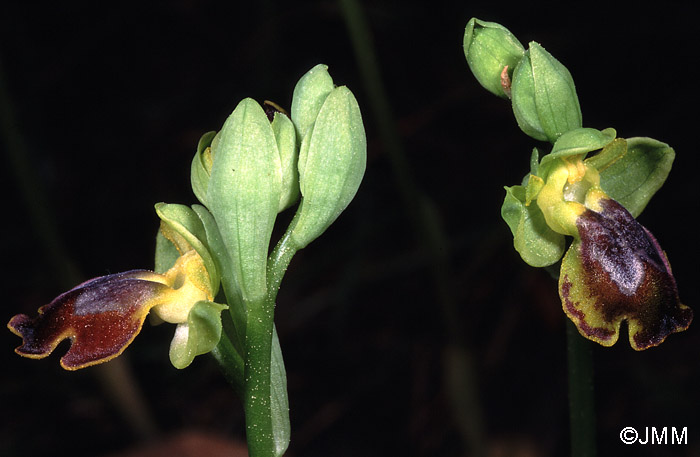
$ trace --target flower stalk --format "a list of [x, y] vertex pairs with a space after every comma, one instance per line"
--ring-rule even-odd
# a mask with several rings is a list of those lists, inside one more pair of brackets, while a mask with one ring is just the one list
[[497, 24], [471, 19], [465, 29], [464, 52], [471, 71], [482, 85], [493, 93], [510, 100], [515, 118], [522, 131], [535, 139], [552, 143], [551, 151], [544, 154], [536, 147], [530, 156], [530, 170], [519, 185], [507, 187], [501, 214], [511, 231], [515, 248], [526, 263], [536, 267], [562, 266], [557, 274], [562, 308], [568, 318], [567, 329], [572, 456], [595, 456], [595, 424], [592, 382], [593, 363], [590, 346], [580, 335], [603, 346], [611, 346], [618, 340], [622, 322], [627, 321], [629, 342], [633, 349], [639, 351], [660, 345], [669, 335], [687, 329], [692, 320], [693, 310], [681, 303], [668, 259], [652, 234], [635, 220], [667, 178], [675, 153], [668, 145], [649, 138], [618, 138], [616, 130], [584, 128], [579, 102], [572, 76], [567, 69], [538, 43], [531, 42], [528, 49], [521, 52], [518, 42], [509, 31]]
[[[37, 318], [18, 314], [8, 324], [9, 329], [24, 340], [16, 353], [31, 358], [45, 358], [65, 338], [73, 342], [61, 361], [63, 368], [73, 370], [98, 364], [120, 355], [140, 331], [149, 311], [155, 320], [177, 325], [170, 349], [170, 362], [180, 370], [190, 365], [196, 356], [211, 353], [244, 405], [249, 453], [252, 457], [279, 457], [286, 451], [290, 438], [289, 411], [284, 363], [274, 323], [275, 302], [281, 282], [294, 254], [324, 233], [352, 201], [363, 178], [366, 164], [366, 140], [359, 106], [348, 87], [335, 87], [325, 65], [317, 65], [304, 75], [295, 87], [291, 119], [279, 105], [265, 101], [265, 109], [250, 97], [240, 102], [218, 132], [208, 132], [201, 137], [191, 164], [192, 191], [202, 205], [157, 204], [155, 209], [162, 222], [156, 241], [155, 271], [135, 270], [93, 279], [77, 286], [40, 309]], [[278, 213], [298, 203], [295, 216], [271, 254], [269, 248]], [[214, 303], [221, 287], [226, 304]]]
[[594, 394], [593, 361], [592, 343], [579, 334], [576, 326], [571, 321], [567, 321], [566, 326], [568, 381], [571, 451], [571, 457], [594, 457], [596, 453], [596, 424]]

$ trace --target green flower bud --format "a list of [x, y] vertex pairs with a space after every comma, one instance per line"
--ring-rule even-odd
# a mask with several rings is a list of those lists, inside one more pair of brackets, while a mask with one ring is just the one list
[[302, 140], [299, 159], [299, 180], [302, 200], [294, 221], [291, 236], [299, 250], [306, 246], [325, 231], [347, 206], [355, 195], [363, 177], [366, 165], [366, 139], [360, 109], [354, 96], [348, 88], [341, 86], [332, 90], [324, 100], [316, 118]]
[[463, 42], [465, 57], [472, 72], [481, 85], [494, 94], [504, 98], [509, 98], [509, 86], [506, 77], [511, 73], [524, 54], [525, 50], [523, 46], [509, 30], [497, 23], [481, 21], [473, 17], [467, 24]]
[[296, 130], [293, 123], [285, 113], [277, 111], [274, 115], [271, 126], [276, 139], [278, 149], [281, 163], [282, 179], [282, 190], [280, 198], [279, 207], [280, 212], [297, 202], [300, 194], [299, 187], [298, 162], [298, 145], [297, 141]]
[[573, 80], [568, 70], [539, 44], [532, 42], [527, 52], [515, 68], [512, 79], [511, 91], [513, 110], [517, 121], [522, 131], [536, 139], [553, 143], [564, 133], [582, 126], [582, 119], [580, 107]]
[[297, 137], [300, 143], [307, 132], [313, 125], [324, 102], [334, 88], [333, 81], [327, 70], [327, 66], [322, 64], [318, 64], [302, 76], [296, 85], [293, 93], [293, 97], [291, 105], [291, 118], [297, 128]]
[[548, 137], [545, 133], [538, 114], [535, 97], [535, 86], [529, 54], [526, 54], [515, 69], [513, 75], [513, 80], [511, 87], [512, 106], [517, 123], [522, 131], [531, 137], [541, 141], [548, 141]]
[[216, 135], [215, 130], [204, 134], [199, 140], [196, 153], [191, 164], [191, 184], [194, 194], [201, 203], [206, 205], [206, 195], [213, 162], [211, 152], [211, 145]]
[[274, 223], [279, 208], [282, 185], [282, 171], [279, 153], [274, 133], [266, 114], [258, 103], [251, 99], [243, 99], [224, 124], [212, 151], [213, 161], [206, 197], [207, 205], [217, 223], [222, 239], [230, 257], [234, 277], [244, 300], [258, 300], [267, 293], [266, 267], [269, 244]]

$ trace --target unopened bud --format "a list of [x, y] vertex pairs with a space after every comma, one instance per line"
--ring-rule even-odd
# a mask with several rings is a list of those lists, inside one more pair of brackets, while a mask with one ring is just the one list
[[507, 84], [503, 84], [503, 79], [508, 80], [508, 73], [512, 71], [523, 56], [525, 49], [515, 36], [506, 28], [496, 23], [483, 21], [473, 18], [467, 23], [463, 43], [465, 57], [472, 72], [481, 85], [494, 94], [504, 98], [509, 98]]
[[538, 44], [531, 42], [528, 51], [518, 64], [513, 73], [511, 91], [513, 110], [517, 121], [522, 131], [536, 139], [553, 143], [564, 133], [582, 127], [582, 119], [580, 107], [573, 80], [569, 70]]
[[357, 191], [364, 174], [366, 163], [366, 139], [361, 114], [356, 99], [348, 88], [343, 86], [333, 89], [324, 101], [313, 124], [304, 137], [301, 146], [299, 160], [299, 180], [302, 199], [291, 235], [299, 249], [303, 248], [325, 231], [348, 205]]

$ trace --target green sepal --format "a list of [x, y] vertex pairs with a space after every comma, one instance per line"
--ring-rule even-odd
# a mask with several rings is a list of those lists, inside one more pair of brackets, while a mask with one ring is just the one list
[[546, 180], [551, 164], [555, 163], [558, 159], [579, 155], [583, 157], [590, 152], [602, 149], [614, 140], [617, 132], [612, 128], [604, 129], [602, 131], [590, 128], [579, 128], [564, 133], [554, 144], [551, 152], [542, 158], [539, 167], [539, 175]]
[[233, 273], [244, 300], [253, 301], [259, 300], [267, 294], [266, 271], [267, 257], [271, 234], [279, 206], [282, 184], [282, 174], [280, 158], [275, 137], [266, 114], [258, 103], [249, 98], [241, 101], [223, 125], [218, 142], [213, 149], [213, 166], [206, 199], [209, 209], [217, 222], [218, 228], [232, 261]]
[[525, 262], [534, 267], [544, 267], [554, 264], [563, 256], [565, 248], [565, 237], [549, 228], [539, 207], [535, 204], [526, 205], [526, 188], [522, 186], [505, 187], [506, 195], [501, 210], [501, 214], [513, 234], [515, 248]]
[[517, 185], [509, 187], [505, 186], [506, 195], [501, 210], [501, 216], [507, 224], [510, 229], [513, 236], [517, 233], [521, 218], [525, 200], [525, 187]]
[[366, 138], [360, 110], [354, 95], [346, 86], [336, 88], [327, 96], [312, 128], [304, 137], [301, 144], [299, 160], [299, 180], [302, 200], [294, 220], [291, 235], [297, 249], [303, 248], [319, 236], [329, 227], [352, 200], [358, 189], [366, 168]]
[[332, 79], [327, 70], [327, 66], [323, 64], [318, 64], [301, 77], [294, 88], [290, 112], [292, 120], [297, 129], [297, 138], [300, 143], [306, 134], [311, 128], [316, 120], [317, 116], [327, 97], [335, 87]]
[[282, 189], [278, 211], [282, 211], [291, 206], [298, 201], [300, 195], [299, 184], [298, 159], [299, 153], [295, 126], [286, 114], [279, 112], [275, 112], [271, 126], [276, 140], [281, 162], [282, 178]]
[[201, 203], [206, 205], [206, 198], [208, 183], [210, 178], [212, 162], [211, 149], [206, 149], [211, 146], [212, 142], [216, 135], [216, 131], [211, 131], [203, 134], [198, 143], [196, 152], [191, 165], [191, 184], [193, 192], [197, 198]]
[[675, 156], [674, 150], [668, 144], [649, 138], [643, 137], [627, 138], [627, 151], [621, 158], [600, 171], [600, 184], [603, 190], [613, 199], [621, 204], [636, 218], [644, 209], [651, 198], [661, 187], [667, 178], [672, 166]]
[[221, 278], [231, 317], [232, 325], [226, 329], [226, 333], [231, 336], [233, 345], [238, 354], [244, 354], [246, 321], [246, 308], [240, 288], [237, 283], [233, 273], [233, 261], [225, 245], [214, 217], [205, 207], [198, 205], [193, 205], [193, 209], [201, 221], [206, 233], [206, 238], [218, 269], [221, 273]]
[[472, 17], [466, 27], [463, 42], [464, 54], [470, 69], [480, 84], [492, 93], [503, 98], [508, 98], [509, 94], [503, 86], [502, 75], [504, 68], [508, 67], [509, 76], [524, 54], [525, 49], [515, 36], [507, 29], [501, 25], [493, 22], [482, 21]]
[[513, 73], [511, 89], [513, 111], [519, 126], [523, 132], [536, 139], [553, 143], [565, 132], [582, 127], [582, 119], [580, 107], [573, 80], [568, 70], [556, 59], [537, 43], [531, 42], [528, 50], [516, 67]]
[[[199, 217], [191, 208], [180, 204], [157, 203], [155, 209], [157, 214], [165, 226], [161, 228], [161, 232], [174, 246], [181, 255], [191, 247], [199, 254], [209, 275], [213, 296], [218, 292], [220, 281], [220, 272], [210, 252], [205, 230]], [[157, 260], [157, 264], [162, 261]]]
[[187, 322], [177, 325], [174, 338], [171, 342], [169, 354], [172, 365], [176, 368], [181, 369], [185, 368], [191, 364], [195, 356], [210, 352], [218, 343], [221, 337], [222, 330], [221, 313], [227, 306], [208, 301], [199, 301], [193, 306], [188, 315]]

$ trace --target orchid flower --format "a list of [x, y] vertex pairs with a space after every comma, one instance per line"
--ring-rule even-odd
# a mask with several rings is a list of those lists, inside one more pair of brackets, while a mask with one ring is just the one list
[[[493, 94], [511, 101], [514, 116], [521, 130], [534, 139], [551, 143], [552, 150], [541, 157], [539, 149], [534, 148], [530, 161], [530, 170], [521, 185], [506, 187], [506, 195], [501, 212], [513, 235], [515, 248], [526, 263], [536, 267], [549, 267], [560, 261], [559, 293], [564, 311], [577, 327], [580, 334], [605, 346], [611, 346], [617, 341], [622, 322], [627, 321], [630, 343], [636, 351], [659, 345], [669, 334], [687, 329], [692, 319], [692, 310], [681, 303], [668, 259], [652, 234], [635, 220], [668, 176], [676, 153], [668, 145], [649, 138], [617, 138], [615, 129], [597, 130], [583, 127], [581, 111], [573, 79], [567, 68], [536, 42], [530, 42], [527, 50], [514, 35], [502, 25], [472, 18], [467, 25], [464, 37], [464, 52], [469, 66], [479, 83]], [[574, 239], [567, 250], [567, 236]]]
[[[295, 253], [320, 237], [348, 206], [358, 190], [366, 168], [366, 140], [360, 107], [347, 86], [336, 86], [325, 65], [319, 63], [302, 76], [295, 87], [289, 114], [273, 102], [264, 102], [264, 107], [250, 97], [240, 101], [219, 131], [206, 132], [200, 139], [191, 166], [190, 180], [194, 195], [202, 205], [158, 204], [154, 207], [162, 222], [156, 241], [155, 271], [135, 270], [99, 277], [80, 284], [39, 309], [37, 317], [20, 314], [12, 318], [7, 327], [24, 341], [15, 352], [29, 358], [45, 358], [66, 338], [72, 342], [60, 365], [70, 371], [111, 360], [121, 354], [141, 330], [146, 316], [177, 325], [170, 347], [170, 361], [177, 369], [189, 366], [195, 356], [210, 352], [244, 404], [249, 455], [253, 456], [283, 456], [290, 439], [289, 407], [283, 358], [274, 323], [275, 300], [283, 277]], [[296, 212], [277, 244], [270, 249], [278, 213], [296, 206]], [[225, 305], [213, 302], [220, 289]]]
[[179, 245], [188, 247], [167, 272], [161, 274], [146, 270], [135, 270], [93, 278], [60, 295], [48, 304], [39, 308], [36, 318], [21, 314], [12, 317], [7, 328], [23, 339], [23, 344], [14, 350], [21, 356], [38, 359], [46, 357], [65, 339], [71, 339], [71, 346], [60, 361], [62, 368], [74, 370], [108, 361], [121, 354], [141, 330], [146, 317], [150, 312], [156, 319], [177, 325], [170, 351], [171, 362], [180, 369], [190, 364], [194, 356], [210, 351], [218, 342], [221, 330], [219, 315], [224, 306], [212, 302], [214, 290], [202, 257], [182, 240]]
[[[636, 351], [659, 345], [669, 334], [686, 330], [692, 319], [692, 310], [681, 303], [668, 259], [651, 232], [638, 223], [631, 211], [641, 212], [653, 193], [665, 177], [674, 153], [664, 144], [647, 139], [616, 139], [614, 130], [577, 129], [566, 133], [555, 142], [552, 152], [538, 161], [537, 153], [533, 154], [531, 173], [524, 179], [524, 185], [508, 188], [502, 212], [514, 235], [515, 246], [525, 261], [534, 266], [549, 266], [562, 259], [559, 277], [559, 292], [564, 312], [575, 324], [582, 335], [605, 346], [611, 346], [617, 341], [623, 320], [628, 324], [630, 344]], [[654, 156], [659, 157], [648, 167], [657, 174], [642, 173], [643, 179], [636, 177], [633, 161], [649, 160]], [[606, 186], [627, 200], [631, 212], [604, 191]], [[574, 237], [565, 254], [565, 236]]]
[[617, 341], [622, 320], [627, 321], [630, 345], [637, 351], [661, 344], [669, 334], [687, 329], [692, 319], [692, 310], [681, 303], [669, 262], [654, 236], [645, 228], [619, 203], [607, 195], [600, 186], [600, 176], [597, 170], [582, 159], [582, 154], [567, 158], [559, 158], [537, 198], [537, 204], [550, 228], [559, 233], [572, 236], [574, 240], [564, 256], [559, 277], [559, 292], [565, 313], [576, 325], [582, 335], [605, 346], [611, 346]]

